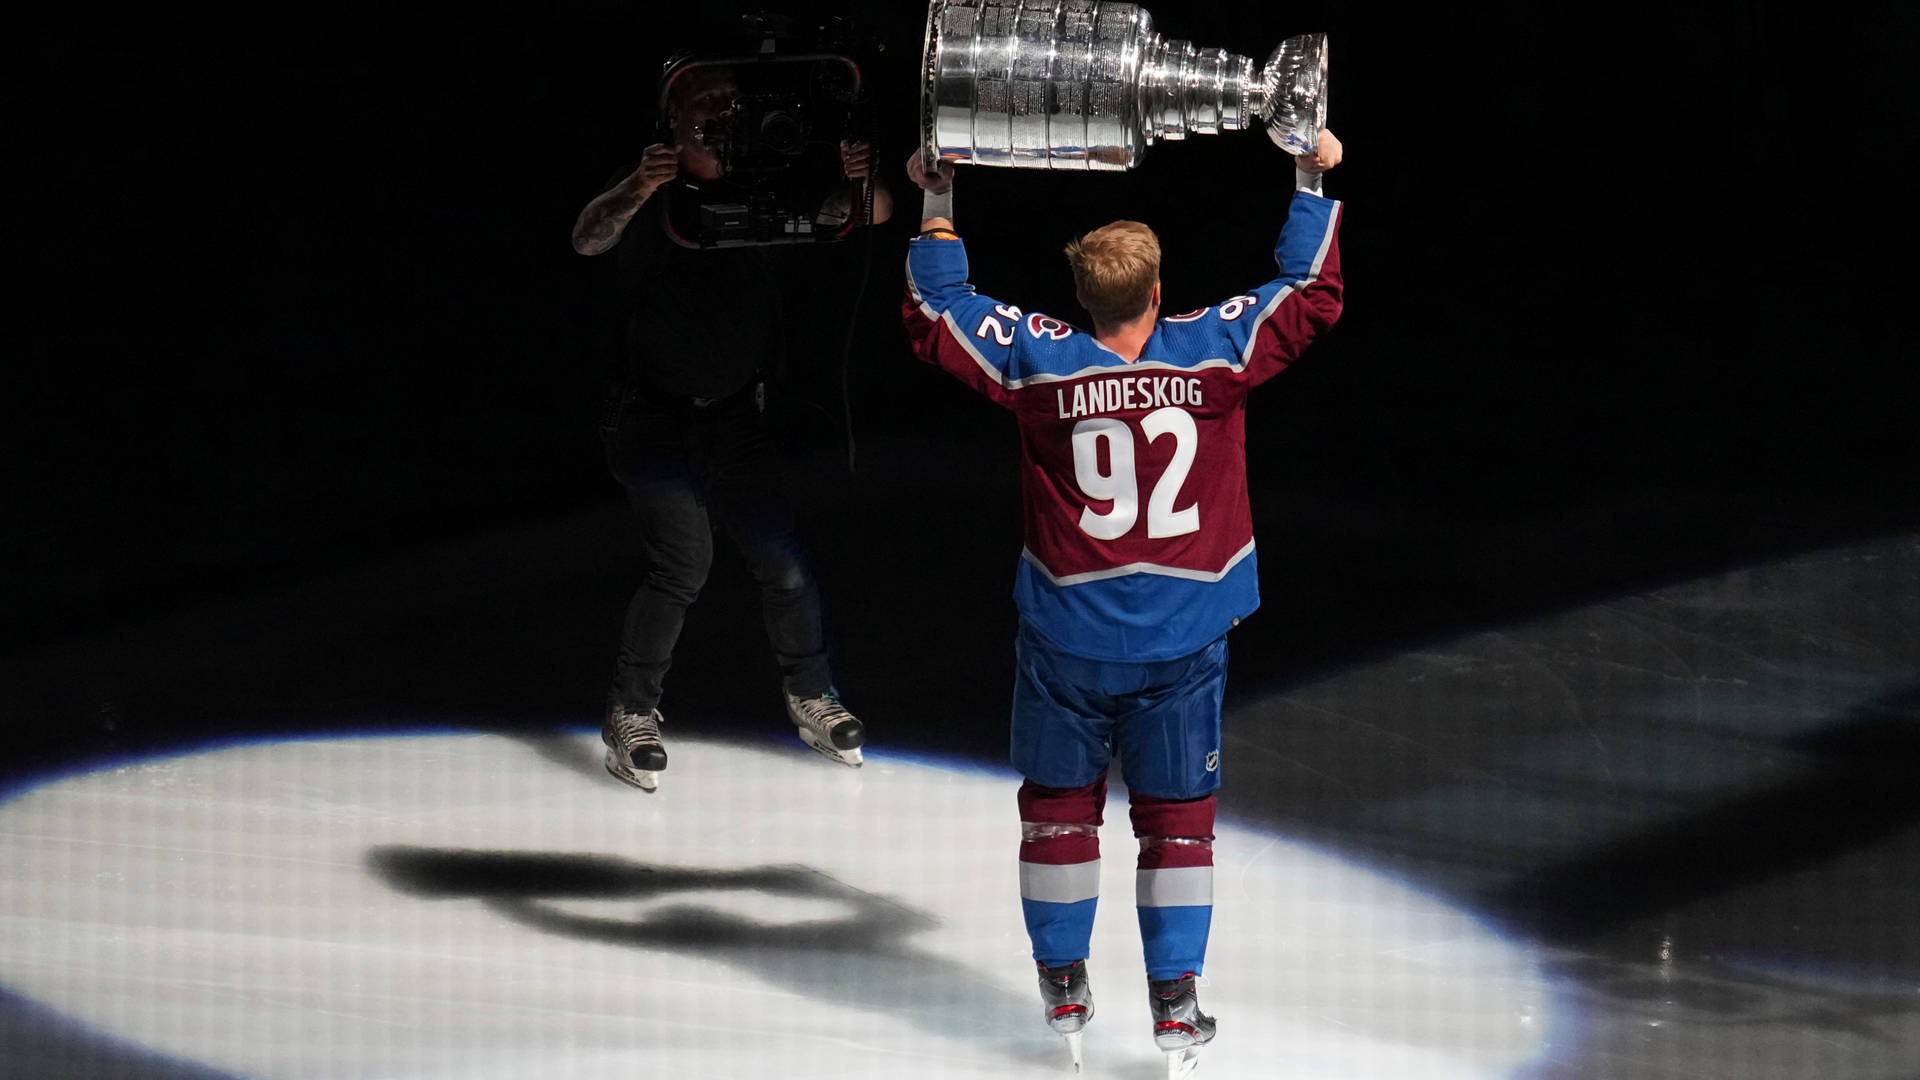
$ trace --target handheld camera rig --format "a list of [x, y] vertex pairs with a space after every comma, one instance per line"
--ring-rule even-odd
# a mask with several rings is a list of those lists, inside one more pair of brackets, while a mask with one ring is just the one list
[[788, 19], [762, 13], [747, 16], [746, 23], [761, 39], [758, 53], [682, 55], [667, 62], [659, 81], [658, 104], [664, 140], [672, 140], [677, 117], [680, 132], [719, 164], [721, 181], [670, 185], [665, 220], [670, 238], [684, 246], [698, 248], [812, 243], [842, 239], [863, 222], [871, 204], [862, 184], [853, 185], [850, 213], [821, 213], [830, 196], [847, 188], [839, 151], [841, 140], [864, 138], [869, 118], [860, 69], [833, 26], [797, 38]]

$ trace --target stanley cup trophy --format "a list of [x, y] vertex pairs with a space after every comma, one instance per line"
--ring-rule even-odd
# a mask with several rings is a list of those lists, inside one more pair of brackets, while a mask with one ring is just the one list
[[1020, 168], [1122, 171], [1133, 168], [1154, 141], [1245, 129], [1258, 119], [1276, 144], [1294, 154], [1313, 152], [1325, 121], [1327, 44], [1324, 33], [1286, 38], [1257, 72], [1250, 58], [1159, 36], [1147, 11], [1137, 5], [1089, 0], [931, 0], [926, 27], [921, 98], [922, 147], [925, 160]]

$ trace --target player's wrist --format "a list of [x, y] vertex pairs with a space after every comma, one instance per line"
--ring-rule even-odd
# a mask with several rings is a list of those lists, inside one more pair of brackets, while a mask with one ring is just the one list
[[954, 215], [952, 185], [948, 184], [943, 190], [937, 191], [929, 189], [923, 190], [923, 220], [942, 219], [952, 220]]
[[1295, 190], [1323, 196], [1322, 181], [1323, 172], [1306, 170], [1295, 164]]

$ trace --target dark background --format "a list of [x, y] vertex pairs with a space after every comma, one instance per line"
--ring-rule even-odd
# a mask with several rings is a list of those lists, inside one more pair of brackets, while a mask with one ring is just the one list
[[[1889, 13], [1810, 14], [1797, 6], [1684, 4], [1559, 14], [1511, 1], [1385, 16], [1347, 4], [1149, 6], [1162, 33], [1261, 57], [1287, 33], [1332, 32], [1332, 125], [1349, 152], [1328, 189], [1348, 202], [1349, 308], [1336, 331], [1254, 403], [1249, 448], [1270, 612], [1247, 633], [1322, 663], [1423, 634], [1912, 525], [1920, 516], [1899, 281], [1879, 268], [1909, 188], [1913, 114], [1894, 67], [1908, 39]], [[594, 435], [614, 318], [610, 267], [569, 250], [573, 216], [646, 142], [660, 61], [675, 50], [726, 43], [738, 9], [573, 2], [289, 9], [268, 15], [188, 3], [109, 17], [80, 12], [32, 33], [21, 198], [20, 335], [4, 404], [6, 490], [0, 652], [27, 653], [191, 606], [618, 501]], [[906, 353], [897, 315], [903, 247], [918, 206], [909, 194], [900, 217], [865, 241], [827, 248], [785, 301], [803, 313], [781, 413], [804, 491], [846, 494], [890, 483], [884, 506], [816, 499], [802, 508], [835, 590], [860, 590], [856, 559], [918, 565], [940, 582], [958, 546], [991, 548], [998, 597], [1016, 545], [1010, 422]], [[985, 292], [1078, 319], [1058, 250], [1069, 237], [1120, 215], [1144, 219], [1163, 236], [1168, 310], [1207, 304], [1265, 278], [1291, 178], [1287, 159], [1255, 132], [1157, 146], [1126, 176], [1064, 176], [963, 169], [957, 209]], [[850, 15], [873, 99], [879, 156], [896, 181], [912, 140], [923, 6], [872, 2], [830, 9]], [[981, 499], [928, 535], [914, 505]], [[842, 361], [861, 458], [847, 477]], [[616, 608], [628, 568], [604, 567]], [[787, 4], [805, 27], [830, 10]]]
[[[595, 430], [618, 317], [609, 264], [570, 251], [574, 216], [648, 142], [659, 64], [674, 51], [730, 46], [737, 8], [568, 0], [559, 3], [233, 8], [197, 3], [28, 17], [16, 45], [13, 357], [0, 388], [0, 717], [0, 784], [198, 739], [455, 723], [524, 738], [578, 765], [577, 728], [596, 724], [633, 566]], [[1349, 291], [1342, 323], [1252, 401], [1247, 450], [1265, 604], [1236, 634], [1230, 703], [1426, 640], [1920, 525], [1920, 478], [1905, 314], [1914, 131], [1910, 24], [1883, 8], [1690, 3], [1580, 9], [1497, 0], [1461, 12], [1329, 4], [1148, 4], [1163, 34], [1261, 57], [1288, 33], [1331, 32], [1332, 123], [1349, 155], [1327, 184], [1349, 206], [1342, 241]], [[866, 240], [818, 250], [782, 302], [802, 315], [777, 399], [802, 520], [826, 585], [839, 681], [880, 745], [1002, 760], [1019, 531], [1013, 429], [1006, 415], [908, 356], [898, 317], [903, 252], [918, 206], [908, 194], [898, 218]], [[1156, 146], [1133, 174], [1084, 177], [963, 169], [956, 212], [984, 292], [1079, 321], [1059, 249], [1073, 235], [1125, 215], [1162, 235], [1167, 309], [1200, 307], [1265, 279], [1291, 181], [1290, 162], [1256, 132]], [[676, 731], [778, 737], [776, 683], [741, 567], [723, 555], [689, 622], [668, 691]], [[924, 5], [867, 1], [831, 9], [854, 18], [881, 160], [896, 179], [911, 144]], [[74, 1075], [202, 1075], [116, 1051], [82, 1061], [64, 1021], [0, 994], [0, 1043], [29, 1068], [72, 1059]], [[1816, 836], [1838, 847], [1913, 818], [1905, 771], [1842, 772], [1820, 799], [1867, 789], [1897, 808], [1824, 817]], [[1764, 828], [1711, 824], [1735, 871], [1781, 864], [1772, 817]], [[1681, 896], [1729, 866], [1689, 849], [1641, 877]], [[1294, 829], [1312, 820], [1312, 799], [1289, 792], [1274, 812]], [[1905, 734], [1867, 757], [1877, 770], [1911, 757]], [[858, 453], [849, 473], [843, 384]], [[804, 27], [830, 12], [788, 3]], [[1885, 707], [1910, 721], [1910, 687]]]

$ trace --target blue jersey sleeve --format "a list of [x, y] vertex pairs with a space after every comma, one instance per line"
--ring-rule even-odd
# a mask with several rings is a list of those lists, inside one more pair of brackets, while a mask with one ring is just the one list
[[1214, 339], [1233, 355], [1236, 369], [1243, 373], [1249, 385], [1257, 385], [1277, 374], [1297, 359], [1310, 343], [1337, 320], [1343, 307], [1343, 285], [1337, 237], [1344, 206], [1339, 202], [1304, 192], [1297, 192], [1275, 247], [1277, 276], [1249, 293], [1200, 311], [1166, 319], [1169, 324], [1205, 323], [1211, 326], [1201, 333], [1221, 335]]
[[957, 238], [916, 238], [909, 245], [903, 318], [916, 354], [998, 402], [1006, 405], [1014, 378], [1016, 333], [1024, 317], [1019, 309], [978, 293], [968, 279], [968, 264], [964, 243]]

